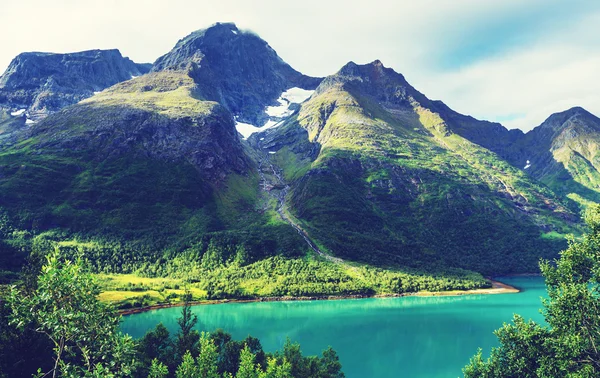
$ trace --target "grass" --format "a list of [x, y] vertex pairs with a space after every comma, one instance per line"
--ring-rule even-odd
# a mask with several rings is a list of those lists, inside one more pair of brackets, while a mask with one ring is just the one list
[[98, 298], [102, 301], [111, 303], [120, 308], [137, 307], [143, 305], [147, 305], [171, 303], [178, 303], [182, 301], [185, 293], [189, 290], [193, 300], [201, 300], [207, 298], [207, 291], [199, 288], [180, 279], [166, 278], [157, 278], [143, 277], [133, 274], [96, 274], [95, 277], [100, 286], [102, 291]]
[[195, 84], [191, 78], [184, 73], [172, 71], [166, 71], [148, 74], [135, 79], [120, 83], [92, 97], [81, 102], [81, 104], [106, 107], [126, 105], [137, 109], [153, 111], [164, 115], [180, 117], [191, 116], [195, 117], [201, 114], [210, 114], [219, 103], [206, 101], [196, 97], [195, 90]]
[[[205, 300], [274, 297], [288, 296], [292, 297], [309, 296], [393, 294], [426, 291], [466, 290], [490, 286], [480, 274], [458, 270], [426, 274], [396, 269], [380, 269], [357, 263], [345, 264], [335, 264], [315, 256], [290, 259], [278, 257], [271, 257], [242, 266], [232, 263], [223, 264], [213, 269], [205, 270], [192, 261], [187, 261], [186, 266], [191, 272], [186, 274], [183, 269], [176, 269], [177, 274], [186, 276], [181, 278], [143, 277], [136, 274], [95, 274], [102, 290], [99, 299], [114, 304], [119, 308], [128, 308], [181, 302], [186, 289], [191, 292], [193, 300]], [[168, 263], [160, 265], [167, 271], [171, 268]]]

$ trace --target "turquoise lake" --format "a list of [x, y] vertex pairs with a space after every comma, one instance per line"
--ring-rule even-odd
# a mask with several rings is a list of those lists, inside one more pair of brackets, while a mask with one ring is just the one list
[[[239, 340], [250, 334], [260, 339], [266, 352], [282, 348], [287, 336], [300, 343], [304, 354], [318, 354], [330, 344], [338, 353], [347, 378], [384, 377], [462, 377], [461, 369], [481, 346], [486, 352], [498, 343], [492, 332], [506, 322], [510, 322], [514, 313], [543, 323], [540, 297], [546, 295], [542, 277], [510, 277], [499, 280], [519, 288], [523, 291], [515, 294], [473, 295], [446, 297], [413, 297], [348, 300], [245, 303], [194, 306], [193, 311], [199, 316], [198, 330], [209, 331], [222, 328]], [[134, 337], [140, 337], [160, 321], [171, 331], [176, 331], [181, 308], [176, 307], [156, 310], [124, 317], [121, 329]]]

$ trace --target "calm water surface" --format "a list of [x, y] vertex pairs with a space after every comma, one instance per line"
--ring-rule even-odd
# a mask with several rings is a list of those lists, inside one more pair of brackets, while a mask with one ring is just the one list
[[[519, 287], [523, 291], [517, 294], [473, 295], [450, 297], [416, 297], [300, 302], [278, 302], [208, 305], [192, 307], [199, 320], [197, 328], [206, 332], [221, 328], [231, 333], [235, 339], [241, 339], [250, 334], [260, 339], [265, 351], [273, 351], [282, 347], [287, 337], [299, 342], [305, 354], [318, 354], [330, 344], [338, 353], [347, 378], [386, 377], [461, 377], [461, 369], [480, 346], [486, 351], [498, 344], [493, 331], [512, 319], [513, 312], [542, 323], [540, 296], [546, 295], [542, 277], [513, 277], [500, 279], [508, 284]], [[176, 318], [180, 315], [181, 308], [167, 308], [124, 317], [121, 329], [134, 337], [140, 337], [160, 321], [172, 332], [177, 330]]]

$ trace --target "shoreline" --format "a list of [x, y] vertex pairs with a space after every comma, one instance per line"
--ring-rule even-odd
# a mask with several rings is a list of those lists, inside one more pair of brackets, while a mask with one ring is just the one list
[[[488, 279], [493, 287], [467, 290], [455, 290], [432, 292], [425, 291], [417, 292], [394, 294], [386, 294], [364, 295], [360, 294], [350, 295], [332, 295], [314, 296], [292, 297], [268, 297], [244, 299], [232, 299], [210, 300], [195, 301], [189, 302], [191, 306], [200, 305], [214, 305], [230, 303], [276, 302], [283, 301], [303, 301], [326, 300], [360, 299], [373, 298], [390, 298], [416, 296], [421, 297], [446, 296], [479, 295], [489, 295], [519, 293], [519, 289], [496, 280]], [[180, 302], [178, 303], [168, 303], [152, 305], [143, 307], [117, 310], [118, 314], [124, 316], [136, 314], [164, 308], [181, 307], [185, 304]]]

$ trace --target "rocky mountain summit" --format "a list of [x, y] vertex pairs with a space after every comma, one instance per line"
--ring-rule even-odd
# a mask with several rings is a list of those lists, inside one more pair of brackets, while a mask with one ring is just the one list
[[5, 72], [0, 78], [0, 108], [10, 112], [14, 116], [35, 120], [86, 98], [115, 84], [149, 72], [151, 66], [147, 64], [137, 64], [129, 59], [122, 56], [118, 49], [112, 50], [94, 50], [63, 54], [32, 52], [23, 53], [14, 58]]
[[233, 23], [218, 23], [208, 28], [196, 31], [179, 41], [171, 51], [156, 60], [153, 66], [153, 72], [168, 70], [182, 70], [188, 73], [199, 86], [200, 95], [207, 100], [217, 101], [233, 113], [240, 121], [261, 127], [268, 119], [265, 108], [271, 105], [277, 105], [277, 100], [283, 92], [290, 88], [313, 89], [319, 84], [321, 79], [304, 75], [295, 70], [281, 59], [269, 44], [252, 32], [241, 30]]

